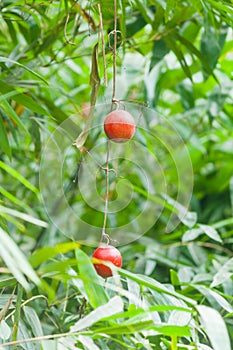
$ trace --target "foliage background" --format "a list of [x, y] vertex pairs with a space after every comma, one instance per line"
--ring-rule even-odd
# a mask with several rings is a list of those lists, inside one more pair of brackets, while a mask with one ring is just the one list
[[[86, 119], [85, 109], [89, 106], [92, 87], [89, 80], [96, 77], [97, 71], [91, 73], [92, 57], [98, 38], [100, 18], [98, 8], [99, 3], [103, 17], [108, 87], [104, 86], [103, 52], [99, 44], [98, 67], [100, 83], [97, 103], [108, 106], [111, 102], [113, 57], [111, 46], [114, 13], [112, 1], [21, 1], [1, 0], [0, 5], [1, 22], [0, 35], [0, 67], [1, 71], [0, 90], [0, 176], [1, 180], [0, 231], [0, 345], [6, 349], [176, 349], [230, 350], [232, 346], [233, 330], [232, 306], [233, 288], [232, 216], [233, 194], [232, 160], [233, 148], [232, 62], [233, 58], [232, 21], [233, 10], [232, 1], [122, 0], [118, 0], [117, 98], [149, 107], [174, 124], [189, 151], [193, 168], [193, 191], [188, 214], [173, 232], [165, 233], [165, 226], [171, 214], [180, 210], [179, 203], [170, 201], [154, 226], [141, 238], [120, 248], [124, 262], [123, 269], [106, 282], [96, 275], [90, 260], [93, 248], [73, 242], [53, 225], [46, 212], [40, 191], [39, 177], [42, 148], [51, 133], [71, 115], [76, 116], [77, 130], [83, 130]], [[75, 177], [79, 160], [85, 156], [78, 151], [72, 153], [70, 162], [63, 179], [71, 207], [82, 206], [83, 217], [94, 225], [101, 226], [103, 216], [100, 211], [93, 212], [83, 204]], [[91, 149], [103, 134], [90, 133], [85, 146]], [[132, 217], [139, 209], [133, 204], [124, 212], [125, 218]], [[177, 183], [176, 172], [172, 167], [167, 173], [172, 184], [175, 178], [175, 195]], [[151, 120], [145, 118], [146, 127], [156, 133], [156, 127]], [[162, 165], [169, 163], [169, 155], [160, 152]], [[125, 176], [130, 178], [136, 192], [138, 184], [130, 172]], [[150, 142], [144, 134], [144, 142]], [[138, 200], [144, 200], [139, 193]], [[156, 155], [157, 149], [151, 149]]]

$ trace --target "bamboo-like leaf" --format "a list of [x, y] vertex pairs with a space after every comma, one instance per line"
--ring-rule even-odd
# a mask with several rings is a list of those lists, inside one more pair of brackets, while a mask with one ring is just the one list
[[214, 350], [231, 350], [231, 346], [228, 332], [224, 321], [219, 313], [215, 309], [208, 307], [204, 305], [197, 305], [196, 308], [200, 316], [200, 320], [202, 325], [203, 326], [207, 336], [209, 339], [212, 345]]
[[37, 267], [38, 266], [43, 262], [59, 254], [64, 254], [72, 250], [74, 250], [80, 247], [80, 244], [79, 244], [75, 242], [66, 242], [55, 245], [54, 247], [49, 246], [41, 248], [32, 254], [29, 260], [33, 267]]
[[0, 193], [10, 201], [15, 204], [27, 210], [27, 211], [32, 213], [32, 209], [25, 203], [21, 200], [16, 197], [11, 193], [1, 186], [0, 187]]
[[70, 329], [71, 332], [76, 332], [89, 327], [91, 326], [102, 319], [110, 316], [123, 311], [123, 303], [122, 299], [118, 296], [116, 296], [111, 299], [105, 304], [97, 308], [89, 314], [77, 322]]
[[22, 122], [14, 110], [8, 102], [9, 101], [5, 100], [1, 102], [2, 107], [9, 116], [20, 128], [28, 133], [28, 131], [27, 129]]
[[174, 291], [172, 291], [165, 286], [154, 279], [151, 278], [147, 276], [135, 274], [126, 270], [120, 269], [118, 269], [118, 273], [123, 276], [133, 280], [140, 284], [141, 286], [145, 286], [152, 289], [165, 294], [171, 295], [186, 302], [191, 305], [196, 305], [196, 301], [181, 294]]
[[154, 330], [160, 333], [161, 334], [168, 336], [190, 336], [190, 330], [188, 326], [169, 325], [167, 324], [157, 324], [152, 320], [146, 320], [148, 321], [143, 321], [132, 323], [134, 322], [126, 322], [119, 325], [111, 325], [111, 327], [107, 327], [97, 328], [93, 331], [96, 333], [113, 334], [133, 334], [137, 332], [148, 330]]
[[93, 308], [99, 307], [101, 305], [105, 304], [108, 300], [107, 294], [106, 293], [103, 287], [100, 283], [100, 280], [90, 259], [82, 250], [78, 249], [76, 249], [75, 254], [76, 252], [76, 256], [79, 272], [79, 276], [80, 278], [83, 282], [86, 293], [89, 299], [89, 301]]
[[5, 214], [5, 213], [21, 219], [31, 223], [35, 225], [41, 227], [45, 227], [45, 229], [48, 225], [47, 223], [43, 221], [33, 217], [30, 215], [17, 211], [13, 209], [2, 206], [0, 206], [0, 215], [1, 213]]
[[8, 138], [5, 126], [3, 122], [3, 120], [1, 114], [0, 115], [0, 147], [2, 150], [2, 151], [6, 153], [9, 159], [11, 159], [11, 149]]
[[50, 115], [50, 113], [46, 110], [39, 104], [35, 102], [32, 98], [24, 93], [23, 92], [21, 88], [19, 91], [14, 89], [4, 81], [0, 80], [0, 92], [4, 94], [17, 91], [17, 94], [14, 94], [12, 97], [13, 100], [24, 106], [30, 110], [36, 113], [44, 115]]
[[36, 194], [40, 193], [39, 192], [39, 190], [33, 185], [24, 177], [16, 170], [12, 168], [12, 167], [0, 160], [0, 168], [2, 168], [4, 170], [19, 181], [20, 182], [26, 187]]
[[18, 329], [19, 325], [20, 318], [21, 308], [23, 293], [23, 289], [21, 285], [19, 283], [18, 286], [17, 293], [16, 308], [15, 306], [14, 320], [13, 329], [12, 340], [15, 341], [17, 340]]
[[26, 276], [36, 284], [41, 286], [41, 282], [24, 255], [20, 250], [16, 244], [4, 230], [0, 226], [0, 254], [5, 263], [9, 269], [15, 277], [23, 286], [27, 290], [31, 289], [25, 277]]
[[48, 85], [48, 83], [41, 75], [24, 65], [18, 62], [13, 60], [6, 57], [0, 57], [0, 62], [3, 62], [9, 64], [17, 65], [26, 70], [38, 78], [42, 81], [47, 85]]

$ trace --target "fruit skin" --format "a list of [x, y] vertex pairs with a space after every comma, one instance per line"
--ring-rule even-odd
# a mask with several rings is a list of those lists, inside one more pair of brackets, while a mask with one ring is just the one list
[[124, 110], [115, 110], [111, 112], [105, 117], [104, 124], [104, 130], [106, 134], [109, 139], [115, 142], [120, 143], [126, 142], [132, 138], [135, 132], [136, 125], [134, 119], [131, 114]]
[[[109, 245], [104, 245], [106, 246], [101, 246], [96, 249], [93, 254], [92, 257], [106, 262], [110, 262], [117, 267], [121, 267], [122, 265], [122, 258], [121, 254], [119, 250], [113, 246]], [[99, 275], [105, 278], [112, 276], [112, 272], [111, 268], [105, 265], [98, 263], [94, 263], [94, 266], [96, 270]]]

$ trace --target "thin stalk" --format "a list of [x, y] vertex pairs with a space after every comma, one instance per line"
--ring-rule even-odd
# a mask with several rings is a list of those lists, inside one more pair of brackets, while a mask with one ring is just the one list
[[[17, 294], [17, 298], [15, 312], [13, 328], [12, 336], [12, 340], [13, 342], [17, 340], [17, 336], [18, 332], [20, 318], [21, 308], [23, 292], [23, 288], [19, 283], [18, 285]], [[16, 349], [16, 346], [15, 343], [13, 349]]]
[[113, 34], [114, 38], [113, 55], [113, 83], [112, 100], [112, 105], [115, 101], [116, 85], [116, 57], [117, 39], [117, 0], [114, 0], [114, 27]]
[[102, 242], [105, 237], [106, 239], [106, 228], [108, 211], [109, 187], [109, 163], [110, 145], [110, 140], [108, 140], [107, 143], [107, 148], [106, 161], [106, 165], [104, 169], [105, 169], [105, 183], [106, 187], [105, 200], [104, 219], [102, 231], [102, 236], [101, 240]]
[[172, 336], [171, 339], [172, 341], [171, 346], [171, 350], [177, 350], [177, 336]]

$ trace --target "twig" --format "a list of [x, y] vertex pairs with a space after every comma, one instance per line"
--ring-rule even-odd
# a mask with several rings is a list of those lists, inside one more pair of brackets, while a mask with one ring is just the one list
[[64, 30], [64, 34], [65, 40], [66, 42], [64, 43], [69, 44], [73, 46], [76, 46], [76, 44], [70, 41], [67, 36], [67, 27], [69, 20], [70, 16], [68, 12], [67, 17], [65, 23]]

